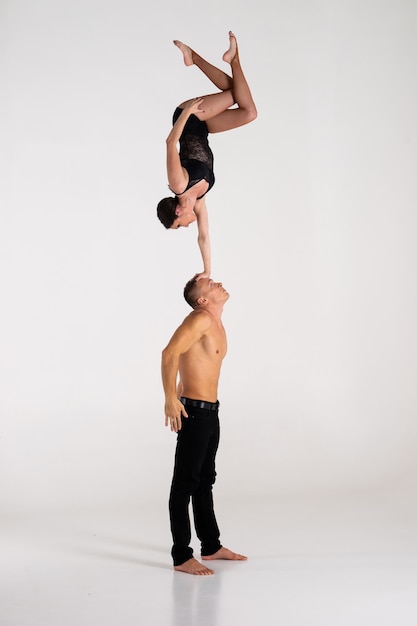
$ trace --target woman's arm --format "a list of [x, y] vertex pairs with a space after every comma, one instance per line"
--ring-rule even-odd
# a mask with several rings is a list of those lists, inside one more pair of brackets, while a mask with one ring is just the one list
[[180, 161], [177, 145], [186, 123], [191, 114], [201, 111], [199, 107], [203, 99], [197, 98], [187, 103], [172, 128], [166, 140], [167, 154], [167, 173], [169, 186], [173, 193], [182, 194], [187, 185], [188, 180]]
[[204, 269], [202, 273], [198, 274], [198, 278], [208, 277], [209, 279], [211, 272], [211, 253], [208, 218], [208, 213], [204, 197], [196, 201], [194, 211], [197, 217], [198, 235], [198, 242], [203, 262]]

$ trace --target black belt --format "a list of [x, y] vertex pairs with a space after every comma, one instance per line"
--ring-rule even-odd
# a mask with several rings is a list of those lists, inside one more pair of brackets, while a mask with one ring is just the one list
[[216, 401], [215, 403], [197, 400], [195, 400], [183, 397], [178, 398], [182, 403], [185, 406], [189, 406], [197, 408], [205, 409], [210, 410], [217, 410], [219, 407], [219, 401]]

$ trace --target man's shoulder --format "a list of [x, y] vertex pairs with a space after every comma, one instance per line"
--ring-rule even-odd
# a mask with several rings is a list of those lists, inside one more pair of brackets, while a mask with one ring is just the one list
[[211, 314], [205, 309], [201, 308], [197, 308], [195, 309], [194, 309], [189, 313], [188, 318], [193, 319], [201, 323], [204, 322], [209, 322], [211, 323], [213, 318]]
[[192, 326], [201, 330], [207, 330], [211, 326], [213, 322], [213, 317], [207, 310], [198, 308], [193, 310], [189, 314], [185, 319], [184, 322], [191, 326]]

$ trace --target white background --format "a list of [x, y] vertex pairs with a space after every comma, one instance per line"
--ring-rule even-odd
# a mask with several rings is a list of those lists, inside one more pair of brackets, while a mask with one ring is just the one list
[[159, 353], [189, 310], [181, 295], [184, 284], [201, 267], [194, 228], [167, 232], [156, 219], [156, 203], [166, 194], [165, 141], [175, 106], [184, 99], [213, 91], [197, 68], [186, 68], [171, 39], [182, 39], [219, 67], [230, 27], [238, 37], [242, 64], [258, 107], [258, 119], [248, 126], [210, 138], [215, 157], [216, 185], [207, 197], [211, 228], [214, 278], [223, 282], [232, 295], [223, 313], [230, 343], [220, 386], [222, 433], [217, 494], [244, 497], [413, 488], [417, 475], [416, 448], [417, 298], [416, 266], [417, 148], [416, 110], [417, 4], [411, 0], [249, 1], [143, 3], [126, 0], [77, 0], [70, 2], [15, 0], [1, 3], [1, 307], [0, 311], [1, 375], [1, 507], [8, 512], [120, 507], [167, 500], [176, 438], [164, 426]]

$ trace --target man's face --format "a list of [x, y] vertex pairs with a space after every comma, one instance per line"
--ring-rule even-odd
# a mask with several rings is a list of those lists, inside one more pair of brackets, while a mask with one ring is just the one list
[[225, 302], [229, 298], [229, 294], [223, 286], [221, 282], [216, 282], [209, 278], [202, 278], [198, 280], [199, 293], [199, 297], [207, 299], [210, 302], [216, 303], [219, 302]]

